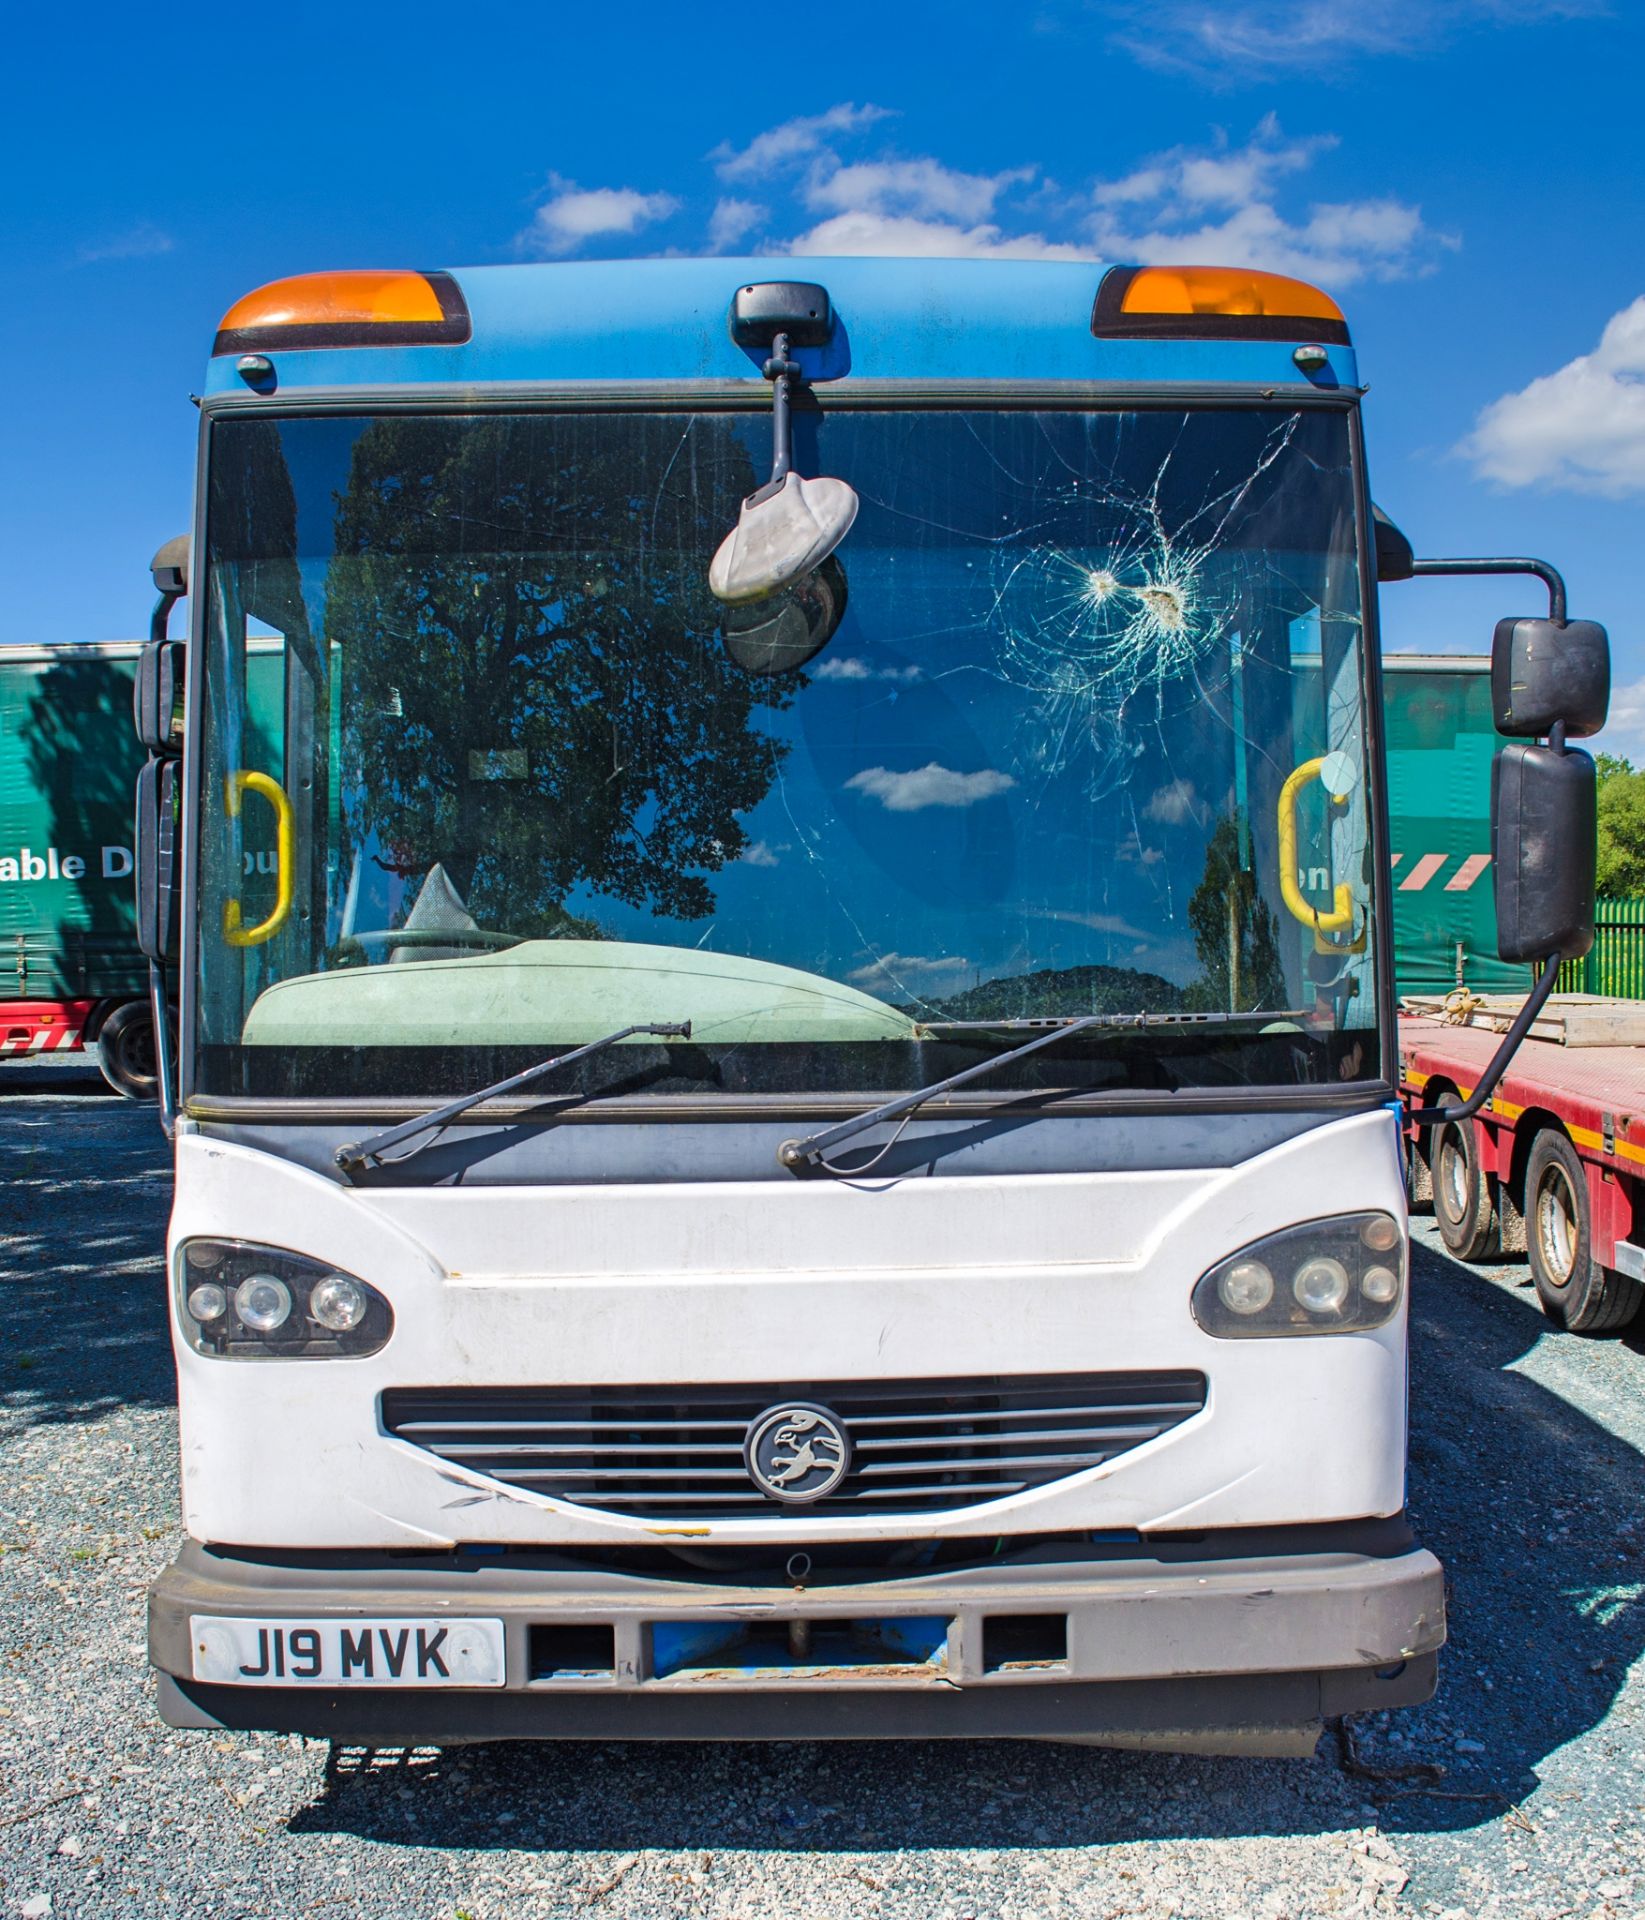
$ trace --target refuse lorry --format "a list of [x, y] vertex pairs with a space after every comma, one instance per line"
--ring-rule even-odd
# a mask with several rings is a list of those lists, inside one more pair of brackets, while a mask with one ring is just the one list
[[[186, 1537], [150, 1591], [149, 1650], [165, 1719], [391, 1745], [511, 1738], [1052, 1737], [1201, 1751], [1308, 1752], [1325, 1717], [1424, 1700], [1445, 1633], [1443, 1572], [1406, 1515], [1407, 1227], [1400, 1149], [1379, 586], [1455, 571], [1533, 575], [1548, 603], [1493, 636], [1493, 873], [1499, 953], [1514, 965], [1584, 949], [1593, 921], [1593, 761], [1572, 743], [1603, 722], [1608, 644], [1542, 560], [1424, 559], [1370, 501], [1356, 360], [1343, 311], [1319, 288], [1246, 268], [763, 257], [306, 274], [247, 294], [222, 319], [205, 381], [193, 543], [166, 556], [136, 704], [148, 752], [135, 799], [139, 940], [180, 989], [180, 1057], [160, 1063], [177, 1180], [167, 1253]], [[247, 663], [262, 647], [283, 690], [258, 722]]]
[[156, 1088], [147, 963], [137, 945], [134, 923], [131, 788], [145, 756], [132, 731], [132, 684], [140, 643], [116, 641], [65, 645], [0, 647], [0, 1074], [7, 1058], [93, 1048], [106, 1080], [128, 1098], [152, 1098]]

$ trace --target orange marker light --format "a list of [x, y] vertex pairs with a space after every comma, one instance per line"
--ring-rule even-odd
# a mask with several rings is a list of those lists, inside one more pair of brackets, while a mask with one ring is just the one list
[[399, 270], [357, 270], [299, 275], [268, 284], [237, 301], [220, 322], [213, 355], [304, 348], [464, 343], [471, 335], [470, 315], [460, 289], [448, 273]]
[[1091, 322], [1096, 338], [1240, 339], [1349, 344], [1349, 332], [1340, 306], [1320, 289], [1287, 276], [1243, 268], [1174, 266], [1110, 268], [1100, 284]]

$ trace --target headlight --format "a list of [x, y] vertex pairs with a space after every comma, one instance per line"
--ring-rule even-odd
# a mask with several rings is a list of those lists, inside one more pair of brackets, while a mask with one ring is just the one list
[[1244, 1338], [1363, 1331], [1382, 1326], [1394, 1318], [1402, 1305], [1407, 1258], [1404, 1229], [1393, 1216], [1378, 1212], [1339, 1216], [1297, 1225], [1243, 1247], [1203, 1275], [1192, 1292], [1191, 1308], [1198, 1325], [1219, 1338]]
[[385, 1345], [393, 1329], [393, 1312], [386, 1298], [369, 1284], [330, 1265], [290, 1251], [238, 1241], [198, 1238], [182, 1243], [176, 1261], [176, 1288], [180, 1325], [189, 1344], [196, 1352], [220, 1357], [253, 1359], [346, 1357], [374, 1353]]

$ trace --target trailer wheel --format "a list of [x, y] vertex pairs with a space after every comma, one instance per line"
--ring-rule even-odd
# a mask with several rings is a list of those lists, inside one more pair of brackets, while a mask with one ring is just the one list
[[1640, 1283], [1600, 1265], [1592, 1258], [1589, 1201], [1585, 1167], [1567, 1137], [1555, 1128], [1543, 1128], [1533, 1142], [1527, 1170], [1525, 1209], [1528, 1259], [1541, 1306], [1550, 1319], [1572, 1332], [1596, 1334], [1616, 1331], [1634, 1317], [1643, 1298]]
[[108, 1085], [128, 1099], [153, 1100], [157, 1094], [157, 1070], [151, 1010], [144, 1002], [131, 1001], [115, 1009], [100, 1028], [96, 1045], [99, 1066]]
[[1434, 1210], [1443, 1243], [1455, 1257], [1465, 1262], [1495, 1257], [1500, 1247], [1500, 1226], [1492, 1183], [1480, 1167], [1477, 1130], [1470, 1121], [1448, 1122], [1433, 1131], [1430, 1149], [1430, 1162]]

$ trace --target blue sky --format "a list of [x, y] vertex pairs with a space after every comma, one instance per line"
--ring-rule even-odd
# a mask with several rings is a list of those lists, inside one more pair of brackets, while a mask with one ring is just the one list
[[[215, 323], [236, 295], [270, 278], [328, 265], [441, 265], [675, 251], [1070, 252], [1102, 259], [1201, 259], [1272, 266], [1321, 281], [1344, 301], [1361, 352], [1374, 491], [1424, 553], [1532, 551], [1567, 571], [1574, 611], [1610, 625], [1619, 685], [1607, 742], [1645, 753], [1645, 585], [1636, 564], [1645, 507], [1645, 231], [1637, 137], [1645, 10], [1619, 0], [1059, 0], [895, 8], [853, 0], [778, 15], [676, 4], [502, 6], [476, 0], [464, 7], [302, 5], [236, 15], [206, 8], [33, 10], [8, 28], [5, 192], [10, 276], [0, 316], [12, 380], [0, 461], [7, 586], [0, 641], [92, 639], [139, 633], [149, 605], [148, 555], [190, 519], [197, 392]], [[1538, 610], [1530, 585], [1424, 582], [1384, 592], [1389, 645], [1482, 650], [1497, 613]]]

